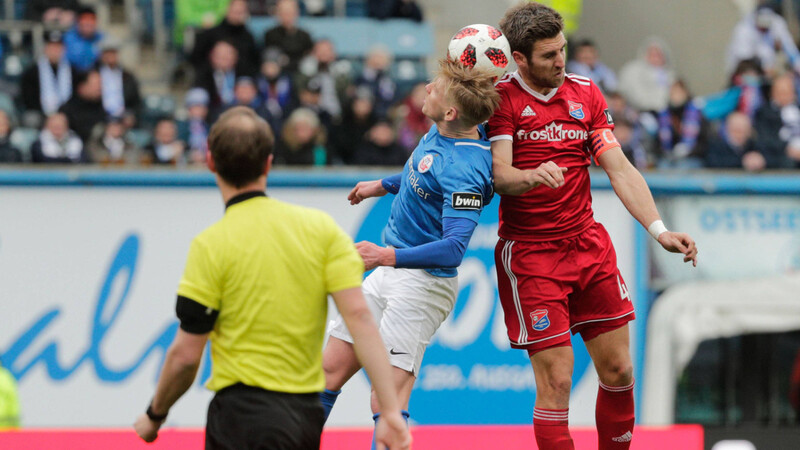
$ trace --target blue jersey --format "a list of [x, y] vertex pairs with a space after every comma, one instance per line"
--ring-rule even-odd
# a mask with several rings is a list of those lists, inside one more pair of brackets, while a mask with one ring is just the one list
[[[400, 186], [392, 205], [391, 214], [384, 232], [384, 239], [387, 244], [397, 248], [409, 248], [441, 240], [443, 236], [443, 218], [466, 218], [477, 223], [481, 212], [493, 197], [492, 161], [490, 145], [482, 126], [478, 127], [481, 139], [455, 139], [442, 136], [434, 124], [427, 134], [422, 138], [404, 167]], [[453, 277], [457, 275], [456, 268], [425, 269], [434, 276]]]

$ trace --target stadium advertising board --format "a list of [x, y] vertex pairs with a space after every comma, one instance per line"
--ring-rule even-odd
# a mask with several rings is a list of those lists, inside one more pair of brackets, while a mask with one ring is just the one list
[[[146, 405], [153, 391], [165, 351], [177, 328], [174, 312], [175, 293], [191, 238], [222, 215], [223, 208], [217, 191], [210, 188], [82, 187], [4, 187], [0, 196], [0, 285], [3, 313], [0, 317], [0, 359], [18, 379], [24, 427], [127, 427]], [[508, 348], [495, 285], [493, 250], [496, 237], [499, 201], [495, 199], [484, 213], [462, 266], [460, 292], [455, 312], [442, 327], [428, 351], [411, 401], [412, 419], [421, 424], [528, 424], [530, 420], [536, 386], [524, 352]], [[272, 197], [328, 211], [356, 240], [367, 239], [378, 242], [389, 211], [391, 196], [352, 207], [346, 202], [347, 189], [270, 188]], [[594, 193], [597, 218], [605, 224], [616, 245], [621, 269], [631, 292], [635, 292], [633, 222], [610, 190]], [[582, 342], [576, 338], [575, 389], [571, 404], [572, 425], [593, 425], [597, 380]], [[347, 385], [331, 416], [329, 425], [371, 425], [368, 384], [361, 373]], [[203, 426], [206, 406], [211, 396], [199, 380], [172, 410], [168, 423], [173, 426]], [[200, 367], [201, 379], [209, 377], [208, 359]], [[634, 326], [644, 326], [641, 315]], [[634, 341], [634, 351], [643, 346]]]
[[680, 196], [659, 200], [658, 205], [665, 221], [671, 228], [687, 232], [699, 243], [701, 264], [693, 271], [682, 270], [680, 258], [672, 258], [666, 252], [652, 252], [657, 270], [656, 280], [668, 285], [689, 280], [733, 280], [774, 276], [800, 270], [800, 200], [795, 196]]

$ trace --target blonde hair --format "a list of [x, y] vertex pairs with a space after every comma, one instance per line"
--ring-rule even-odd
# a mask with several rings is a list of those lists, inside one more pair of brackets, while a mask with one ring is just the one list
[[311, 140], [316, 144], [323, 144], [326, 138], [323, 127], [317, 114], [311, 109], [304, 107], [300, 107], [292, 112], [287, 119], [282, 128], [282, 137], [285, 144], [290, 148], [295, 150], [301, 147], [304, 143], [299, 141], [294, 129], [297, 124], [301, 123], [305, 123], [314, 130], [314, 138]]
[[484, 122], [491, 116], [500, 103], [500, 97], [494, 86], [494, 76], [486, 70], [474, 67], [470, 68], [464, 66], [458, 61], [444, 59], [440, 61], [437, 76], [442, 80], [445, 98], [454, 104], [458, 112], [458, 116], [463, 124], [470, 126], [474, 126]]

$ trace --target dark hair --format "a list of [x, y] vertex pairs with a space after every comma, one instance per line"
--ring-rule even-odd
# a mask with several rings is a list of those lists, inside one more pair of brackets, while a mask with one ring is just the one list
[[237, 188], [240, 188], [258, 179], [263, 173], [264, 165], [272, 152], [274, 141], [274, 135], [268, 123], [260, 117], [249, 107], [239, 106], [230, 109], [221, 115], [211, 129], [208, 136], [208, 148], [215, 165], [216, 171], [223, 180]]
[[92, 69], [85, 71], [78, 71], [73, 82], [76, 87], [80, 86], [84, 84], [88, 81], [91, 74], [95, 73], [99, 74], [97, 69], [92, 68]]
[[530, 58], [535, 43], [540, 40], [554, 38], [563, 30], [564, 25], [562, 16], [555, 10], [539, 3], [526, 1], [508, 9], [498, 25], [508, 40], [512, 51], [517, 51], [523, 54], [526, 58]]
[[594, 48], [596, 47], [593, 41], [592, 40], [587, 38], [588, 39], [582, 39], [575, 44], [573, 48], [578, 49], [584, 47], [590, 47]]
[[91, 6], [86, 5], [82, 5], [77, 9], [76, 16], [82, 16], [80, 15], [88, 14], [96, 16], [97, 14], [95, 9]]

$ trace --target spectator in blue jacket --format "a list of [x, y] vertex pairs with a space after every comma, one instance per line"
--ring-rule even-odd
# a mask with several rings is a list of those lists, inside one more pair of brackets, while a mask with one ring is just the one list
[[80, 70], [86, 71], [92, 68], [96, 63], [100, 54], [100, 43], [105, 35], [97, 29], [97, 18], [96, 13], [92, 7], [84, 7], [79, 10], [76, 24], [73, 28], [66, 32], [64, 36], [64, 43], [66, 47], [67, 58], [72, 65]]

